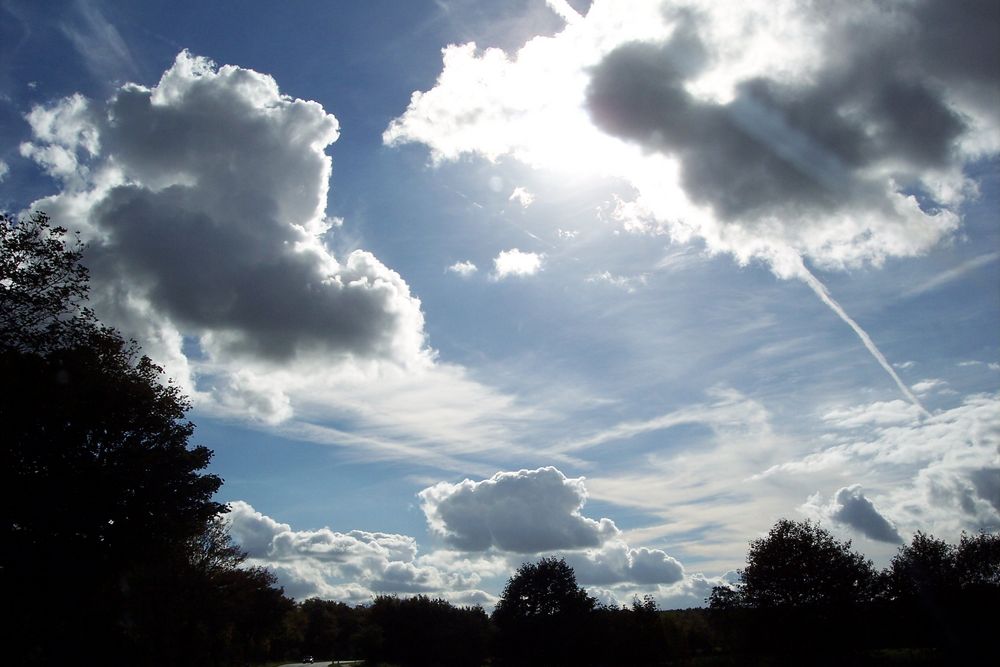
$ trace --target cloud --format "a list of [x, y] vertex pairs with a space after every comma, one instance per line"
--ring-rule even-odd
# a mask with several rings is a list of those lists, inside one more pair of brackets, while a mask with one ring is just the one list
[[[547, 527], [528, 521], [527, 531], [535, 530], [535, 537], [519, 538], [516, 530], [507, 534], [520, 541], [536, 539], [537, 546], [557, 548], [552, 552], [540, 549], [477, 552], [443, 549], [420, 555], [416, 541], [411, 536], [358, 530], [341, 532], [326, 528], [299, 531], [262, 513], [243, 501], [234, 501], [225, 519], [235, 541], [249, 554], [251, 564], [265, 566], [274, 571], [287, 594], [299, 599], [316, 596], [357, 604], [367, 602], [377, 593], [413, 594], [422, 593], [446, 598], [456, 603], [492, 606], [498, 598], [482, 589], [485, 580], [498, 581], [511, 575], [522, 558], [516, 553], [547, 553], [568, 559], [582, 585], [607, 585], [616, 589], [642, 587], [643, 593], [683, 584], [688, 577], [680, 563], [660, 549], [631, 547], [616, 537], [618, 533], [610, 521], [592, 522], [579, 516], [561, 517], [548, 524], [556, 533], [555, 540], [541, 536]], [[503, 475], [542, 478], [573, 487], [581, 483], [544, 470], [497, 474], [495, 481]], [[540, 493], [529, 499], [541, 503], [552, 499], [552, 494]], [[497, 527], [498, 512], [493, 513], [490, 526]], [[544, 510], [548, 505], [536, 504], [534, 510]]]
[[[880, 512], [892, 517], [897, 527], [909, 531], [922, 530], [955, 540], [962, 530], [991, 529], [1000, 524], [1000, 510], [995, 504], [995, 471], [1000, 465], [1000, 396], [992, 393], [966, 396], [960, 405], [938, 412], [922, 422], [870, 421], [867, 429], [833, 438], [817, 451], [766, 469], [758, 478], [801, 479], [808, 475], [816, 479], [875, 478], [889, 489], [880, 496]], [[881, 411], [855, 408], [847, 412], [861, 414]], [[863, 504], [845, 504], [856, 509]]]
[[[183, 51], [153, 89], [131, 84], [121, 87], [106, 106], [89, 103], [77, 94], [52, 108], [37, 108], [28, 115], [37, 143], [26, 144], [22, 151], [68, 183], [67, 192], [36, 203], [62, 222], [70, 210], [92, 230], [87, 258], [105, 298], [142, 303], [163, 314], [186, 335], [196, 335], [210, 355], [245, 356], [281, 361], [316, 353], [413, 363], [425, 353], [421, 306], [401, 278], [366, 251], [356, 250], [341, 260], [333, 256], [322, 240], [333, 224], [324, 217], [331, 162], [323, 150], [338, 137], [338, 122], [316, 103], [284, 97], [271, 77], [234, 66], [216, 67], [211, 62]], [[93, 159], [86, 168], [77, 161], [82, 148]], [[105, 183], [92, 172], [104, 171]]]
[[74, 20], [61, 23], [60, 28], [82, 58], [87, 68], [95, 77], [104, 80], [111, 79], [124, 80], [137, 74], [136, 61], [118, 30], [108, 21], [94, 4], [83, 2], [74, 2]]
[[914, 384], [912, 388], [915, 393], [922, 395], [934, 392], [940, 392], [948, 386], [948, 382], [942, 379], [936, 378], [926, 378]]
[[533, 194], [532, 194], [523, 187], [516, 187], [511, 194], [508, 201], [515, 201], [520, 204], [524, 208], [526, 208], [534, 202], [535, 198]]
[[[808, 2], [745, 2], [738, 6], [695, 0], [622, 2], [595, 0], [584, 17], [574, 16], [557, 35], [535, 37], [514, 53], [468, 44], [445, 48], [442, 71], [432, 90], [414, 92], [405, 112], [389, 124], [382, 137], [387, 145], [418, 141], [428, 146], [435, 164], [471, 153], [493, 161], [507, 155], [533, 167], [616, 178], [632, 186], [628, 201], [617, 192], [611, 217], [632, 233], [666, 234], [679, 243], [700, 239], [710, 253], [730, 253], [740, 264], [763, 260], [779, 278], [800, 278], [853, 330], [906, 397], [921, 406], [862, 327], [847, 314], [806, 264], [837, 270], [925, 253], [960, 227], [962, 204], [977, 193], [978, 183], [964, 172], [967, 164], [1000, 151], [1000, 114], [995, 96], [1000, 75], [978, 63], [995, 57], [985, 45], [1000, 28], [1000, 10], [980, 0], [970, 0], [961, 12], [943, 12], [939, 3], [860, 3], [833, 13]], [[943, 48], [951, 38], [961, 45], [950, 51]]]
[[[400, 457], [465, 470], [473, 469], [453, 457], [484, 451], [520, 452], [512, 430], [533, 412], [505, 395], [472, 379], [464, 368], [439, 362], [427, 343], [421, 304], [402, 277], [365, 250], [334, 253], [337, 221], [325, 216], [332, 162], [326, 151], [339, 135], [339, 122], [315, 102], [287, 97], [269, 75], [231, 65], [221, 66], [183, 51], [154, 87], [123, 84], [106, 103], [76, 95], [31, 110], [27, 117], [34, 136], [20, 148], [63, 185], [60, 192], [31, 204], [68, 228], [81, 231], [88, 244], [85, 260], [92, 273], [92, 302], [100, 318], [136, 340], [193, 399], [198, 410], [274, 428], [285, 422], [287, 432], [305, 432], [308, 440], [349, 447], [361, 456]], [[333, 418], [342, 430], [327, 428]]]
[[596, 585], [601, 586], [626, 583], [643, 585], [666, 584], [676, 583], [684, 578], [684, 569], [681, 563], [661, 550], [642, 547], [637, 549], [631, 548], [622, 540], [611, 540], [600, 548], [579, 553], [566, 554], [566, 560], [574, 570], [581, 585]]
[[448, 267], [447, 271], [455, 273], [463, 277], [468, 277], [477, 272], [478, 268], [473, 262], [467, 260], [465, 261], [458, 261]]
[[467, 479], [457, 484], [441, 482], [418, 493], [431, 531], [455, 551], [434, 552], [425, 562], [444, 565], [449, 571], [462, 570], [461, 558], [468, 559], [489, 576], [510, 573], [526, 554], [564, 558], [575, 571], [578, 580], [583, 586], [642, 587], [646, 593], [660, 586], [677, 584], [687, 576], [681, 563], [661, 549], [629, 546], [611, 519], [592, 520], [580, 513], [588, 495], [582, 478], [570, 479], [554, 467], [498, 473], [488, 479], [476, 482]]
[[676, 240], [702, 239], [711, 252], [729, 252], [739, 260], [761, 259], [788, 278], [783, 258], [790, 253], [831, 269], [923, 253], [958, 227], [961, 205], [977, 188], [962, 172], [966, 163], [1000, 151], [1000, 115], [996, 101], [997, 71], [990, 45], [1000, 23], [999, 11], [992, 3], [969, 0], [959, 9], [946, 9], [942, 3], [858, 3], [833, 13], [809, 2], [746, 2], [737, 7], [697, 1], [619, 3], [595, 0], [583, 18], [575, 15], [557, 35], [534, 38], [514, 53], [468, 44], [445, 48], [442, 71], [433, 88], [413, 94], [407, 110], [384, 131], [387, 145], [418, 141], [428, 146], [436, 163], [472, 153], [493, 161], [508, 155], [537, 168], [594, 172], [621, 178], [634, 187], [629, 229], [668, 234]]
[[238, 544], [247, 551], [253, 564], [266, 566], [275, 572], [287, 593], [299, 599], [315, 596], [355, 603], [368, 602], [376, 593], [428, 593], [461, 599], [489, 600], [492, 596], [476, 588], [481, 576], [467, 567], [456, 566], [446, 569], [417, 558], [417, 543], [411, 536], [355, 530], [344, 533], [325, 528], [317, 530], [296, 530], [257, 511], [243, 500], [230, 503], [230, 512], [226, 515], [230, 533]]
[[806, 506], [819, 516], [845, 525], [861, 533], [870, 539], [899, 545], [904, 541], [894, 526], [876, 509], [874, 505], [864, 494], [860, 485], [854, 485], [838, 489], [828, 505], [821, 505], [818, 494], [810, 499]]
[[522, 470], [515, 472], [500, 472], [488, 479], [477, 482], [468, 479], [456, 484], [442, 482], [423, 490], [418, 494], [431, 531], [453, 548], [468, 551], [482, 551], [494, 548], [504, 551], [527, 554], [559, 550], [574, 550], [597, 547], [620, 532], [610, 519], [593, 520], [580, 514], [587, 497], [582, 478], [570, 479], [553, 466], [532, 470]]
[[939, 273], [927, 280], [907, 290], [903, 296], [908, 297], [916, 296], [936, 289], [960, 278], [968, 273], [1000, 260], [1000, 252], [993, 252], [980, 255], [970, 259], [953, 268]]
[[509, 250], [501, 251], [494, 260], [494, 276], [496, 280], [502, 280], [508, 277], [521, 277], [533, 275], [541, 270], [544, 254], [525, 252], [515, 248]]
[[726, 575], [736, 575], [731, 571], [722, 577], [711, 577], [701, 573], [686, 575], [681, 579], [672, 583], [640, 588], [626, 583], [605, 588], [589, 587], [587, 592], [603, 603], [612, 606], [629, 605], [636, 597], [640, 599], [648, 595], [652, 597], [659, 608], [665, 610], [704, 607], [706, 600], [714, 586], [726, 585], [731, 582], [726, 579]]
[[38, 163], [48, 174], [74, 188], [83, 188], [90, 170], [80, 162], [98, 155], [100, 148], [99, 131], [89, 101], [80, 94], [75, 94], [47, 107], [37, 105], [26, 116], [36, 142], [23, 142], [20, 146], [21, 155]]
[[590, 283], [604, 283], [623, 290], [629, 293], [634, 293], [638, 287], [646, 284], [647, 278], [645, 274], [630, 276], [617, 275], [604, 271], [587, 277], [586, 281]]
[[872, 425], [908, 424], [917, 421], [920, 416], [919, 410], [914, 404], [899, 400], [881, 401], [832, 410], [823, 415], [822, 419], [833, 426], [846, 429], [864, 427]]

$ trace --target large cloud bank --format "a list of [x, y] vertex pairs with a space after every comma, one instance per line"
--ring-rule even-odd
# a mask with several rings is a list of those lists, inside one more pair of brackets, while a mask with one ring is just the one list
[[489, 603], [493, 597], [477, 588], [481, 578], [498, 569], [496, 562], [453, 559], [449, 562], [439, 556], [438, 563], [418, 557], [417, 541], [405, 535], [354, 530], [344, 533], [325, 528], [317, 530], [296, 530], [257, 511], [245, 501], [231, 503], [227, 519], [231, 535], [249, 555], [252, 563], [265, 565], [274, 571], [288, 594], [296, 598], [319, 597], [357, 603], [369, 602], [374, 595], [381, 593], [434, 593], [464, 603]]
[[[155, 86], [122, 85], [106, 103], [76, 95], [32, 110], [27, 116], [34, 137], [20, 148], [62, 185], [60, 193], [32, 203], [63, 226], [81, 231], [88, 244], [85, 261], [92, 271], [92, 300], [99, 317], [137, 340], [195, 400], [197, 408], [254, 422], [298, 439], [349, 446], [378, 457], [426, 458], [436, 466], [458, 467], [451, 454], [481, 450], [480, 443], [510, 440], [506, 425], [524, 415], [512, 399], [470, 379], [463, 368], [438, 362], [427, 345], [421, 304], [401, 277], [364, 249], [335, 254], [337, 220], [325, 216], [332, 160], [325, 152], [338, 137], [338, 121], [318, 103], [284, 96], [271, 76], [235, 66], [221, 66], [183, 50]], [[326, 426], [333, 414], [350, 432]]]
[[559, 5], [570, 22], [557, 36], [533, 38], [515, 54], [469, 44], [445, 48], [443, 72], [432, 90], [414, 93], [408, 108], [384, 133], [386, 143], [420, 142], [429, 146], [435, 162], [472, 154], [495, 160], [507, 155], [539, 168], [585, 169], [626, 180], [634, 189], [633, 201], [620, 200], [614, 212], [629, 229], [666, 233], [680, 240], [700, 237], [711, 251], [730, 252], [741, 261], [764, 258], [780, 276], [800, 275], [802, 256], [830, 269], [922, 253], [959, 227], [960, 206], [977, 188], [962, 172], [965, 164], [1000, 151], [1000, 63], [995, 37], [1000, 33], [1000, 8], [987, 1], [858, 2], [836, 7], [799, 1], [730, 3], [686, 1], [624, 3], [596, 0], [582, 17]]

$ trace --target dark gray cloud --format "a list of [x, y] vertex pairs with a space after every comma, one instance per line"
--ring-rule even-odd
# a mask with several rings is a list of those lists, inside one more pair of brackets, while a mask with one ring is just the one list
[[480, 551], [492, 548], [518, 553], [535, 553], [598, 547], [619, 532], [612, 521], [605, 518], [598, 521], [582, 516], [580, 511], [587, 497], [582, 479], [569, 479], [553, 466], [540, 469], [498, 473], [489, 479], [478, 482], [467, 480], [457, 484], [442, 482], [419, 492], [423, 508], [432, 531], [442, 537], [449, 546], [466, 551]]
[[860, 486], [855, 485], [838, 490], [829, 509], [829, 517], [858, 531], [870, 539], [880, 541], [901, 544], [903, 540], [893, 525], [884, 517], [878, 511], [870, 500], [866, 498]]
[[978, 496], [987, 502], [1000, 513], [1000, 468], [995, 468], [990, 467], [976, 470], [970, 472], [969, 477]]
[[969, 2], [966, 13], [944, 2], [918, 3], [910, 14], [902, 6], [891, 30], [882, 24], [842, 26], [828, 33], [828, 62], [805, 81], [781, 82], [758, 76], [737, 85], [734, 98], [725, 104], [696, 98], [684, 87], [696, 73], [702, 47], [697, 35], [697, 21], [686, 21], [666, 43], [634, 42], [615, 49], [593, 69], [586, 103], [596, 124], [609, 133], [680, 159], [682, 184], [692, 200], [712, 207], [718, 217], [728, 220], [754, 220], [859, 206], [884, 206], [884, 185], [867, 175], [875, 167], [889, 167], [898, 174], [951, 166], [968, 122], [949, 103], [949, 95], [997, 96], [1000, 68], [981, 64], [997, 61], [1000, 26], [996, 2]]
[[194, 336], [217, 361], [236, 355], [279, 362], [310, 354], [408, 362], [419, 358], [423, 345], [423, 317], [405, 282], [368, 252], [356, 251], [338, 259], [324, 245], [324, 236], [334, 223], [324, 217], [332, 161], [323, 151], [338, 137], [338, 122], [318, 104], [281, 95], [273, 78], [234, 66], [218, 67], [183, 51], [154, 89], [125, 84], [106, 105], [86, 103], [77, 96], [49, 109], [34, 110], [30, 118], [39, 144], [24, 148], [68, 184], [63, 194], [38, 203], [54, 215], [80, 218], [80, 226], [91, 229], [87, 261], [93, 270], [97, 303], [111, 313], [127, 311], [129, 303], [142, 303], [187, 336]]

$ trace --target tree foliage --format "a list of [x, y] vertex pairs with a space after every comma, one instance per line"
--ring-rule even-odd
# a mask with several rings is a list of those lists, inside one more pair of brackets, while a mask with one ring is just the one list
[[819, 525], [808, 521], [779, 520], [766, 537], [752, 541], [747, 556], [747, 566], [741, 571], [739, 591], [742, 604], [752, 607], [788, 607], [859, 603], [871, 599], [874, 591], [876, 573], [871, 561], [852, 550], [850, 541], [840, 542]]
[[543, 558], [537, 563], [523, 563], [508, 581], [496, 606], [493, 617], [500, 625], [509, 620], [515, 620], [585, 613], [593, 609], [595, 602], [577, 583], [574, 571], [563, 559]]
[[[87, 305], [89, 275], [80, 262], [84, 247], [40, 213], [19, 221], [3, 215], [0, 226], [0, 424], [4, 425], [0, 480], [11, 501], [3, 506], [0, 576], [9, 604], [17, 609], [15, 654], [26, 664], [47, 663], [69, 655], [100, 655], [107, 663], [198, 664], [211, 654], [223, 662], [220, 639], [210, 630], [241, 636], [232, 619], [257, 627], [282, 604], [271, 573], [240, 567], [246, 557], [231, 543], [220, 519], [226, 508], [212, 499], [223, 480], [204, 471], [213, 454], [207, 448], [188, 444], [195, 426], [184, 418], [190, 404], [175, 385], [161, 382], [162, 369], [113, 329], [101, 325]], [[240, 609], [255, 609], [254, 618], [240, 616]]]
[[586, 632], [589, 616], [596, 603], [577, 583], [574, 571], [563, 559], [542, 558], [538, 563], [523, 563], [507, 583], [491, 617], [498, 629], [498, 653], [502, 662], [509, 664], [532, 664], [549, 665], [572, 664], [580, 661], [583, 644], [576, 639], [582, 628]]
[[42, 213], [34, 213], [21, 222], [4, 214], [0, 215], [0, 349], [44, 354], [55, 349], [80, 346], [97, 326], [93, 312], [86, 307], [89, 273], [81, 263], [83, 245], [76, 236], [68, 245], [66, 228], [51, 225], [48, 217]]

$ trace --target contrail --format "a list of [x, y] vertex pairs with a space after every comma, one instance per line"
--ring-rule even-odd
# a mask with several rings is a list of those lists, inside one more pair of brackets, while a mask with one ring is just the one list
[[841, 319], [851, 327], [871, 354], [895, 382], [906, 398], [914, 404], [925, 417], [931, 416], [906, 384], [900, 378], [870, 337], [844, 310], [838, 302], [834, 300], [823, 283], [810, 272], [802, 261], [799, 275], [824, 303], [830, 307]]

